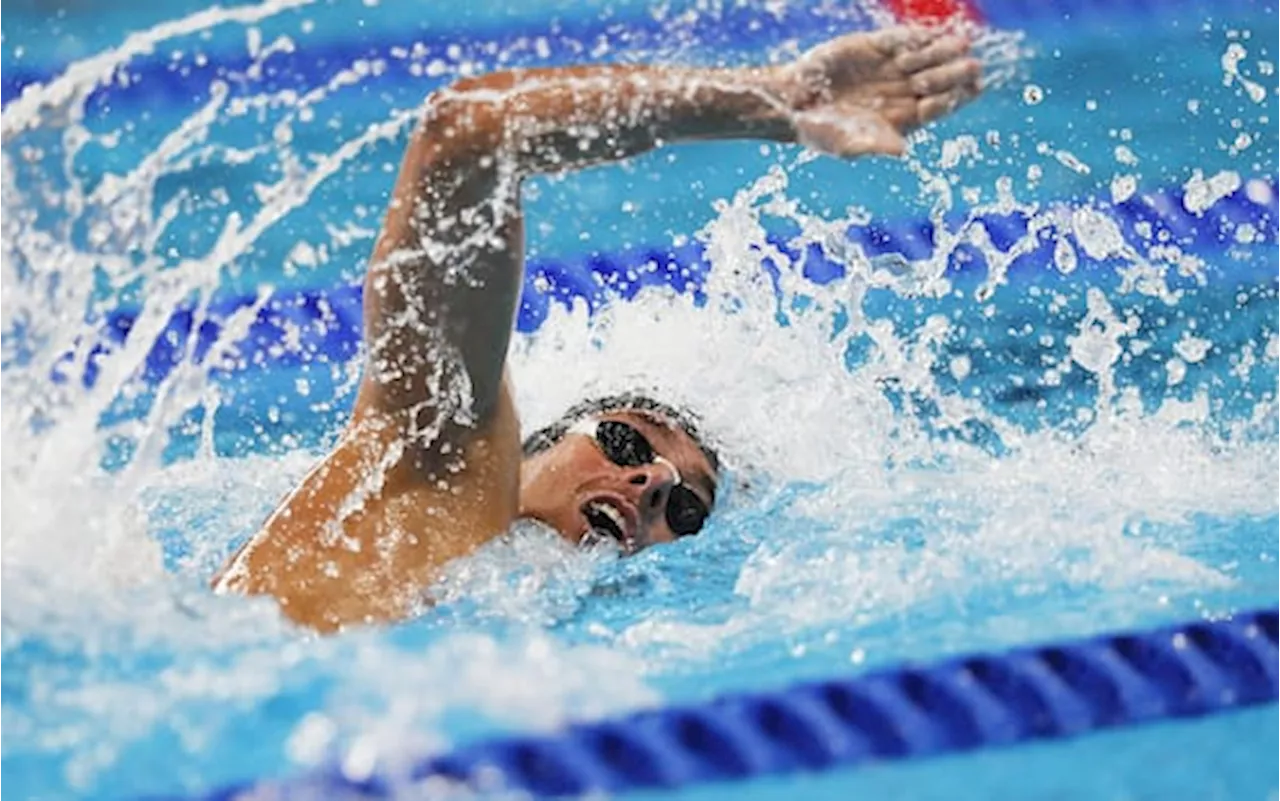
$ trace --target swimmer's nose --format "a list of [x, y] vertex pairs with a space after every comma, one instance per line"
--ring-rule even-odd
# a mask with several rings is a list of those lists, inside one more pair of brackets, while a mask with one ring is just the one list
[[648, 524], [663, 517], [666, 503], [670, 491], [678, 482], [677, 474], [670, 466], [662, 462], [657, 462], [630, 469], [626, 479], [633, 496], [633, 501], [644, 523]]

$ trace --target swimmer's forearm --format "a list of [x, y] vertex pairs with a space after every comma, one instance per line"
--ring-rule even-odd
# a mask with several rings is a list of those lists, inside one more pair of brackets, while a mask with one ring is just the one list
[[706, 139], [749, 138], [779, 141], [794, 140], [791, 112], [797, 100], [795, 87], [781, 68], [708, 69], [631, 66], [591, 66], [502, 72], [463, 80], [433, 95], [418, 135], [430, 139], [434, 155], [461, 159], [493, 157], [521, 174], [572, 169], [636, 155], [666, 142]]

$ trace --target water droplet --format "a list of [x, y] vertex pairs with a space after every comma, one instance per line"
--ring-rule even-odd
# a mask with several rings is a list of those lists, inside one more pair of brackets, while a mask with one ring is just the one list
[[1241, 187], [1242, 182], [1238, 172], [1224, 170], [1207, 179], [1201, 170], [1196, 169], [1184, 186], [1183, 207], [1198, 217], [1223, 198], [1233, 193]]
[[1078, 264], [1078, 258], [1074, 249], [1070, 244], [1065, 236], [1058, 238], [1054, 251], [1053, 257], [1056, 268], [1063, 274], [1069, 274], [1075, 270]]
[[1212, 347], [1213, 341], [1186, 333], [1174, 346], [1174, 351], [1184, 360], [1189, 363], [1198, 363], [1202, 361]]
[[1135, 176], [1128, 174], [1121, 174], [1113, 177], [1110, 188], [1111, 190], [1112, 202], [1117, 204], [1125, 202], [1135, 194], [1136, 188], [1136, 180]]
[[1259, 205], [1265, 205], [1271, 203], [1272, 193], [1270, 185], [1264, 180], [1255, 178], [1248, 181], [1245, 186], [1245, 192], [1250, 201]]
[[1085, 176], [1091, 172], [1090, 167], [1069, 151], [1065, 150], [1058, 150], [1054, 154], [1057, 161], [1072, 170]]

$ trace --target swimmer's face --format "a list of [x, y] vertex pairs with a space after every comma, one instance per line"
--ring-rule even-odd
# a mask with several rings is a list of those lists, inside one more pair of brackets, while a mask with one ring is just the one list
[[623, 410], [588, 418], [575, 426], [555, 445], [524, 460], [521, 471], [520, 516], [536, 519], [556, 529], [569, 541], [578, 545], [599, 538], [615, 540], [624, 553], [634, 553], [650, 545], [697, 533], [715, 501], [715, 470], [694, 440], [683, 430], [649, 414]]

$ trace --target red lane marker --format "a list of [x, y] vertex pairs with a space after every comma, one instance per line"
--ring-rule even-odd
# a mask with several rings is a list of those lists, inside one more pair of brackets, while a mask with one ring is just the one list
[[945, 20], [958, 16], [971, 21], [981, 21], [981, 15], [971, 0], [884, 0], [885, 4], [899, 20], [924, 22]]

